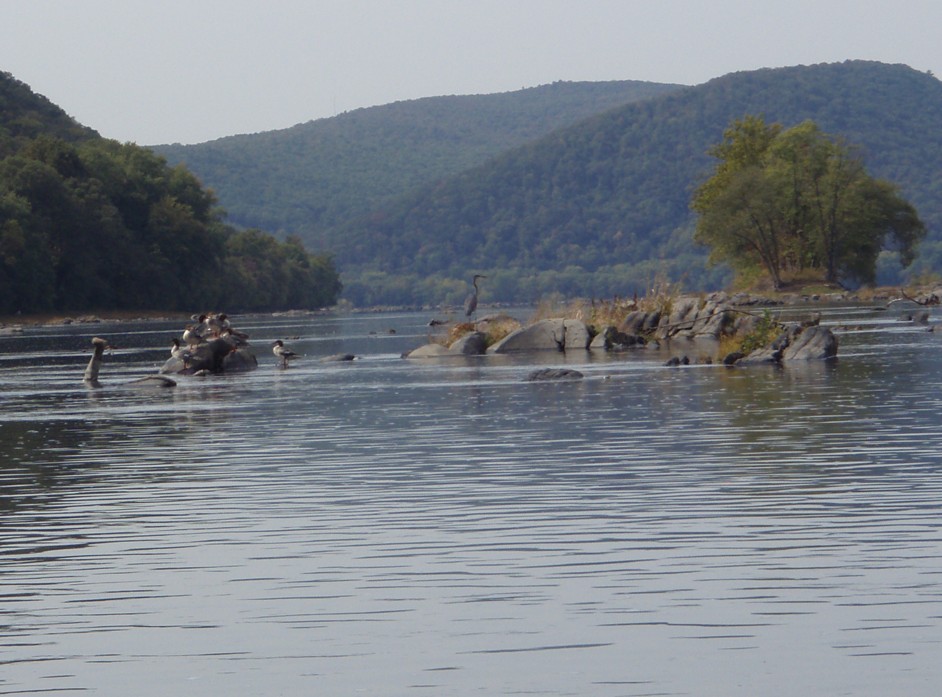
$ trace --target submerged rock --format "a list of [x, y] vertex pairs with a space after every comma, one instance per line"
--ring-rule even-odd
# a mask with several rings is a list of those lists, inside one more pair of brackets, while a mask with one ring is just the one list
[[352, 361], [356, 359], [356, 355], [347, 353], [339, 353], [320, 358], [321, 362], [327, 363], [332, 362], [347, 362]]
[[584, 377], [583, 373], [577, 370], [565, 368], [546, 368], [532, 371], [527, 378], [528, 381], [542, 381], [565, 380], [576, 380]]

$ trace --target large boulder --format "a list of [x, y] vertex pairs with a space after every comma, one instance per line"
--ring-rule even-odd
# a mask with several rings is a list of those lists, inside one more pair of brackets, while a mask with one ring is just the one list
[[701, 337], [710, 337], [718, 339], [724, 334], [733, 322], [733, 313], [724, 302], [709, 299], [697, 312], [693, 326], [688, 332], [690, 336]]
[[427, 358], [436, 358], [451, 355], [447, 347], [441, 344], [433, 343], [429, 343], [416, 348], [401, 355], [404, 358], [416, 359]]
[[229, 352], [223, 357], [220, 372], [227, 373], [247, 372], [258, 368], [257, 358], [248, 347], [240, 347]]
[[669, 338], [692, 329], [700, 307], [700, 301], [697, 297], [683, 296], [672, 301], [670, 312], [662, 314], [657, 329], [657, 335], [659, 339]]
[[578, 320], [566, 319], [545, 319], [513, 332], [489, 348], [487, 352], [498, 354], [530, 351], [553, 350], [563, 351], [570, 350], [587, 350], [593, 337], [586, 324]]
[[482, 355], [486, 352], [487, 344], [487, 336], [482, 332], [475, 331], [464, 335], [447, 347], [441, 344], [431, 343], [424, 345], [404, 354], [403, 358], [435, 358], [453, 356], [467, 356]]
[[791, 325], [784, 331], [769, 345], [755, 350], [737, 362], [739, 364], [783, 363], [816, 360], [826, 360], [836, 357], [838, 350], [838, 340], [830, 329], [817, 325], [806, 326]]
[[487, 346], [487, 336], [484, 332], [475, 331], [464, 335], [458, 339], [449, 346], [449, 352], [453, 354], [468, 355], [482, 355], [486, 352]]
[[823, 360], [835, 357], [838, 351], [838, 340], [830, 329], [817, 325], [805, 328], [791, 340], [783, 350], [782, 361], [794, 361]]

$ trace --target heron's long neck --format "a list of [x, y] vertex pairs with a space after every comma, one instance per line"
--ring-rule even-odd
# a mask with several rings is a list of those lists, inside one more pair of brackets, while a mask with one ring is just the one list
[[84, 380], [88, 382], [97, 382], [101, 365], [104, 346], [96, 345], [94, 349], [94, 353], [87, 366], [84, 375]]

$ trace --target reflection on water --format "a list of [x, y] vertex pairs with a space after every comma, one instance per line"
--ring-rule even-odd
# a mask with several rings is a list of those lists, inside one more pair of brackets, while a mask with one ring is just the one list
[[[405, 314], [341, 318], [247, 319], [261, 366], [251, 375], [181, 381], [174, 390], [134, 391], [119, 384], [154, 370], [164, 359], [174, 327], [155, 324], [94, 327], [122, 349], [105, 358], [101, 390], [86, 390], [80, 380], [91, 332], [78, 326], [0, 338], [0, 595], [3, 601], [0, 694], [460, 695], [483, 694], [596, 695], [935, 695], [942, 673], [937, 663], [942, 633], [942, 582], [939, 335], [866, 314], [867, 330], [843, 335], [839, 362], [786, 368], [662, 367], [664, 355], [649, 351], [612, 359], [578, 355], [415, 362], [397, 356], [427, 339], [426, 317]], [[529, 369], [563, 360], [588, 375], [580, 383], [526, 383]], [[277, 369], [267, 343], [287, 335], [303, 357], [287, 371]], [[362, 356], [351, 364], [320, 363], [316, 357], [344, 351]]]

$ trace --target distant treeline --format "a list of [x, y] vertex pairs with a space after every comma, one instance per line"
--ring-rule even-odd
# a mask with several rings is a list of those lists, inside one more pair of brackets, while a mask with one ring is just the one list
[[230, 311], [320, 307], [334, 304], [342, 287], [330, 256], [309, 254], [296, 236], [281, 242], [257, 230], [238, 230], [224, 223], [224, 212], [217, 207], [215, 198], [184, 166], [169, 167], [164, 159], [146, 148], [104, 139], [74, 123], [56, 108], [5, 73], [0, 78], [0, 313], [93, 309], [197, 309], [224, 308]]
[[[733, 73], [694, 87], [661, 86], [636, 95], [645, 97], [590, 112], [581, 104], [583, 118], [560, 124], [551, 133], [530, 133], [528, 141], [506, 139], [505, 123], [521, 134], [515, 114], [562, 98], [588, 97], [588, 91], [574, 89], [502, 95], [501, 111], [490, 111], [485, 96], [426, 100], [359, 111], [285, 130], [181, 147], [173, 151], [217, 191], [226, 208], [253, 195], [267, 218], [334, 254], [344, 278], [344, 296], [355, 303], [453, 302], [464, 294], [472, 273], [487, 273], [481, 300], [528, 300], [548, 292], [602, 296], [625, 292], [664, 275], [691, 288], [713, 288], [731, 277], [728, 271], [707, 266], [707, 249], [692, 242], [696, 219], [689, 202], [716, 162], [707, 154], [731, 122], [751, 113], [790, 127], [811, 119], [825, 131], [859, 146], [868, 171], [899, 186], [929, 230], [909, 274], [942, 271], [942, 84], [934, 76], [905, 66], [863, 61]], [[879, 258], [877, 282], [898, 283], [904, 279], [891, 252]], [[481, 146], [505, 145], [481, 159]]]

